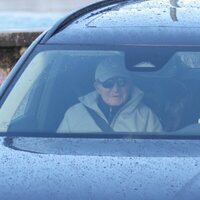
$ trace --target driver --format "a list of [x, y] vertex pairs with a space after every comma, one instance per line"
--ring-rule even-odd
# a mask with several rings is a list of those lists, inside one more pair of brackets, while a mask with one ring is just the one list
[[145, 105], [141, 101], [143, 97], [143, 92], [134, 85], [131, 80], [130, 74], [125, 68], [123, 60], [117, 57], [113, 58], [108, 58], [102, 61], [97, 67], [95, 74], [95, 80], [94, 85], [95, 91], [88, 94], [79, 98], [80, 103], [77, 104], [71, 107], [67, 110], [61, 123], [58, 128], [57, 132], [61, 133], [74, 132], [122, 132], [158, 132], [162, 131], [162, 127], [156, 115]]

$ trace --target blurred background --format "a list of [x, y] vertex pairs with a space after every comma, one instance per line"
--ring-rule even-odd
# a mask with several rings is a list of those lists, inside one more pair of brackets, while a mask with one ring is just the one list
[[46, 28], [52, 25], [56, 20], [65, 15], [77, 9], [87, 5], [99, 1], [97, 0], [0, 0], [0, 31], [13, 30], [20, 29], [35, 28], [39, 29]]
[[64, 16], [78, 9], [95, 2], [99, 1], [101, 0], [0, 0], [0, 84], [1, 84], [16, 62], [26, 49], [31, 43], [39, 34], [53, 25], [57, 21]]
[[8, 0], [1, 0], [0, 3], [0, 11], [8, 10], [13, 11], [25, 11], [44, 12], [63, 12], [70, 11], [79, 7], [84, 6], [87, 4], [94, 3], [92, 2], [96, 2], [99, 0]]

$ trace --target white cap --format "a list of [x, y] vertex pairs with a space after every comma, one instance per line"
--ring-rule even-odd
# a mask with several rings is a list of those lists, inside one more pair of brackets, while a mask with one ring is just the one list
[[130, 77], [129, 71], [125, 69], [127, 68], [125, 66], [124, 59], [122, 57], [118, 56], [112, 57], [102, 60], [97, 67], [95, 74], [95, 80], [98, 81], [103, 82], [111, 78], [116, 77], [124, 77], [129, 79]]

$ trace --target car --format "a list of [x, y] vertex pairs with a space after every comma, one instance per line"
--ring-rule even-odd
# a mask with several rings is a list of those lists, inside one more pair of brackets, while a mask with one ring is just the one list
[[[26, 51], [14, 67], [0, 89], [0, 171], [0, 199], [8, 200], [19, 199], [46, 199], [50, 200], [79, 199], [135, 199], [139, 200], [174, 199], [182, 199], [194, 200], [199, 199], [200, 193], [200, 57], [200, 3], [196, 1], [160, 0], [107, 0], [92, 4], [67, 16], [39, 36]], [[108, 108], [117, 109], [109, 127], [80, 103], [81, 97], [95, 90], [101, 95], [98, 84], [108, 90], [129, 86], [140, 91], [140, 95], [134, 98], [134, 107], [128, 107], [131, 98], [128, 94], [125, 104], [118, 103], [118, 92], [114, 96], [115, 102]], [[129, 74], [129, 80], [121, 78], [126, 75], [121, 72], [118, 77], [107, 82], [102, 82], [97, 78], [105, 72], [97, 72], [101, 65], [105, 71], [111, 69], [112, 63], [123, 65]], [[86, 107], [94, 107], [99, 110], [99, 105], [89, 102]], [[148, 128], [154, 121], [157, 128]], [[120, 115], [126, 107], [126, 113]], [[119, 115], [121, 122], [116, 122]], [[103, 62], [109, 60], [108, 65]], [[79, 113], [81, 108], [84, 113]]]

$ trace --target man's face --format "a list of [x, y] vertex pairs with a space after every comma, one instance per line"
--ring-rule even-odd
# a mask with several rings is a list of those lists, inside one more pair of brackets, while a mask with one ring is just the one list
[[120, 77], [117, 77], [106, 80], [105, 82], [96, 82], [95, 85], [96, 90], [100, 95], [105, 103], [111, 106], [118, 106], [126, 102], [129, 96], [130, 86], [130, 80]]

